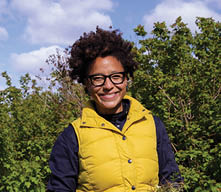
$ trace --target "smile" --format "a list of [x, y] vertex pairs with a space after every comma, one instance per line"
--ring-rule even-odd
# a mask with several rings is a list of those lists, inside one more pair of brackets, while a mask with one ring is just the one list
[[103, 100], [111, 100], [117, 98], [115, 97], [119, 95], [116, 93], [112, 93], [110, 94], [104, 94], [100, 95], [100, 98]]

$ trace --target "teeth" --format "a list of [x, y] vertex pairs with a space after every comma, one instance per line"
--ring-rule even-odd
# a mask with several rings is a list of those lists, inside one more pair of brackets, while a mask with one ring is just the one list
[[113, 94], [107, 94], [100, 96], [102, 97], [107, 98], [111, 98], [116, 95], [114, 94], [116, 93], [111, 93]]
[[113, 94], [105, 94], [102, 96], [111, 96], [115, 94], [116, 93], [111, 93]]
[[114, 95], [115, 94], [109, 94], [104, 96], [109, 97], [110, 97]]

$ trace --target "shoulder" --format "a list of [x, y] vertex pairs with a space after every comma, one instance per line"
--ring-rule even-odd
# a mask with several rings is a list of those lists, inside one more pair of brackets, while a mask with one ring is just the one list
[[153, 114], [154, 123], [155, 121], [156, 130], [159, 132], [166, 132], [165, 126], [161, 119], [157, 116], [154, 116]]
[[69, 137], [69, 139], [73, 137], [75, 133], [74, 134], [74, 129], [72, 124], [69, 124], [68, 127], [66, 127], [63, 131], [63, 133], [62, 131], [58, 138], [60, 137], [60, 138], [64, 139], [68, 139]]
[[70, 125], [62, 131], [58, 137], [55, 143], [54, 147], [58, 147], [58, 146], [62, 147], [62, 146], [66, 148], [67, 147], [73, 146], [77, 146], [78, 144], [77, 138], [72, 124], [68, 124]]
[[164, 124], [160, 118], [156, 116], [153, 116], [154, 122], [155, 122], [156, 132], [158, 143], [166, 140], [169, 140], [167, 132]]

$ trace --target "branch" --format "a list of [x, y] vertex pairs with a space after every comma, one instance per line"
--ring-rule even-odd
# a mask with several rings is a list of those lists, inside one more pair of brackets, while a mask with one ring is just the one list
[[215, 100], [219, 95], [221, 91], [221, 85], [218, 89], [217, 93], [214, 97], [213, 99]]
[[174, 107], [176, 112], [177, 111], [179, 110], [177, 109], [175, 104], [169, 96], [161, 86], [158, 86], [158, 88], [160, 88], [163, 92], [163, 93], [168, 99]]
[[177, 149], [175, 147], [173, 143], [171, 143], [171, 145], [176, 153], [177, 153]]
[[180, 104], [182, 108], [183, 116], [185, 120], [187, 127], [189, 126], [189, 123], [187, 115], [185, 111], [185, 107], [184, 104], [185, 106], [185, 101], [183, 101], [180, 97]]

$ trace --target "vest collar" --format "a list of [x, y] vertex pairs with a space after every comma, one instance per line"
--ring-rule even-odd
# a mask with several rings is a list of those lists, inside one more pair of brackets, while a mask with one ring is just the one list
[[126, 122], [123, 128], [122, 132], [111, 123], [99, 115], [97, 113], [94, 109], [93, 105], [91, 101], [87, 102], [86, 107], [84, 107], [82, 112], [81, 121], [80, 127], [86, 127], [110, 129], [114, 131], [116, 131], [120, 133], [124, 133], [130, 126], [132, 124], [137, 121], [142, 120], [140, 119], [145, 118], [145, 114], [151, 112], [146, 109], [135, 99], [127, 95], [122, 99], [128, 99], [130, 102], [130, 108], [128, 113]]

